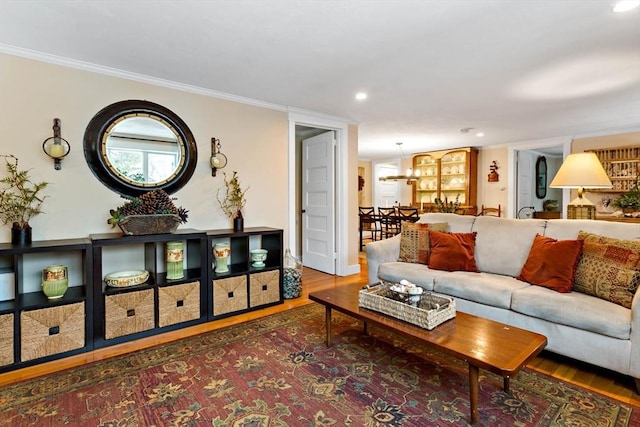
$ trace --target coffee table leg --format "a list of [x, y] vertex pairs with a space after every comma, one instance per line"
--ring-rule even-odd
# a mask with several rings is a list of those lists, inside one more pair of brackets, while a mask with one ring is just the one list
[[327, 347], [331, 347], [331, 332], [332, 312], [330, 307], [329, 306], [325, 306], [325, 312], [326, 334], [326, 343]]
[[503, 380], [503, 389], [505, 393], [510, 393], [510, 378], [506, 376], [505, 376]]
[[469, 364], [469, 377], [470, 399], [471, 420], [471, 424], [476, 424], [478, 420], [478, 401], [479, 387], [478, 383], [479, 375], [479, 367]]

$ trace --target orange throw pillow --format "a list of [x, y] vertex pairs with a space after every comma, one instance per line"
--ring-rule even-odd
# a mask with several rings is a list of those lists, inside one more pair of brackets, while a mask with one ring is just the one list
[[537, 234], [532, 245], [528, 258], [517, 279], [536, 285], [546, 287], [562, 293], [566, 293], [571, 292], [578, 263], [582, 250], [583, 244], [583, 240], [558, 240]]
[[431, 246], [431, 252], [428, 265], [431, 269], [450, 271], [462, 271], [479, 272], [474, 259], [476, 232], [470, 233], [448, 233], [429, 230], [429, 235]]

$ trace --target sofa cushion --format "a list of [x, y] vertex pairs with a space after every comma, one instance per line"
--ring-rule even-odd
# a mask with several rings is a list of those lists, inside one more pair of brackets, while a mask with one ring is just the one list
[[630, 339], [631, 325], [631, 310], [625, 308], [607, 301], [577, 292], [565, 293], [559, 293], [546, 288], [535, 286], [516, 290], [512, 294], [511, 309], [516, 312], [551, 322], [565, 325], [620, 339]]
[[461, 215], [450, 213], [428, 213], [422, 214], [418, 222], [421, 223], [427, 223], [448, 222], [448, 231], [453, 232], [465, 232], [467, 233], [473, 231], [472, 227], [477, 218], [469, 215]]
[[519, 275], [527, 259], [532, 242], [537, 234], [544, 234], [545, 221], [536, 219], [524, 220], [501, 218], [486, 216], [479, 216], [473, 225], [473, 231], [477, 232], [475, 257], [477, 265], [480, 271], [487, 272], [515, 277]]
[[630, 309], [633, 298], [640, 284], [640, 242], [619, 240], [580, 231], [578, 237], [584, 239], [583, 251], [576, 272], [574, 290], [598, 297]]
[[378, 277], [383, 280], [397, 283], [403, 279], [420, 286], [429, 291], [433, 291], [434, 279], [437, 277], [446, 273], [442, 271], [429, 269], [426, 265], [414, 263], [394, 262], [386, 262], [381, 264], [378, 269]]
[[447, 227], [447, 223], [415, 223], [407, 221], [402, 221], [401, 226], [400, 255], [397, 261], [403, 262], [427, 264], [429, 259], [430, 251], [430, 244], [428, 230], [446, 231]]
[[476, 233], [448, 233], [429, 230], [429, 236], [431, 243], [431, 254], [429, 260], [429, 268], [433, 269], [449, 271], [466, 271], [479, 272], [474, 259]]
[[636, 241], [640, 238], [638, 224], [609, 221], [593, 220], [560, 219], [556, 220], [548, 220], [544, 234], [546, 236], [561, 240], [564, 239], [576, 239], [580, 231], [584, 231], [619, 239], [628, 239]]
[[640, 240], [631, 240], [615, 238], [601, 235], [582, 230], [580, 230], [578, 234], [578, 238], [587, 241], [604, 244], [610, 244], [634, 250], [640, 251]]
[[548, 237], [537, 235], [531, 247], [529, 255], [525, 264], [520, 274], [517, 278], [535, 285], [546, 287], [554, 290], [558, 292], [566, 293], [571, 291], [574, 281], [577, 264], [582, 250], [583, 240], [558, 240]]
[[478, 273], [457, 271], [448, 273], [435, 277], [434, 292], [448, 295], [483, 304], [504, 309], [509, 309], [511, 305], [511, 295], [514, 290], [532, 286], [526, 283], [509, 276], [497, 275], [489, 273]]

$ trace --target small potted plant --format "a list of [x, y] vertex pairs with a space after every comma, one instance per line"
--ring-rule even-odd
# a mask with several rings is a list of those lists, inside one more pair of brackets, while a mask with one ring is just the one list
[[12, 235], [11, 244], [31, 244], [32, 230], [28, 220], [43, 212], [42, 205], [47, 196], [42, 196], [41, 192], [50, 184], [46, 182], [33, 182], [29, 176], [29, 170], [18, 170], [18, 158], [12, 155], [0, 155], [5, 158], [7, 175], [0, 180], [0, 220], [4, 224], [12, 224]]
[[460, 195], [458, 194], [455, 199], [455, 201], [449, 201], [446, 195], [444, 201], [442, 199], [438, 198], [435, 199], [434, 202], [437, 208], [437, 212], [446, 213], [457, 213], [460, 209], [460, 204], [459, 199]]
[[243, 216], [242, 211], [246, 203], [245, 193], [248, 189], [248, 187], [243, 190], [240, 184], [236, 171], [233, 171], [232, 177], [228, 181], [226, 173], [224, 175], [224, 182], [226, 189], [226, 193], [222, 199], [219, 188], [217, 192], [217, 199], [221, 208], [227, 217], [233, 220], [233, 227], [234, 231], [243, 231]]
[[623, 212], [628, 213], [638, 211], [640, 211], [640, 177], [635, 185], [627, 192], [612, 201], [612, 205], [616, 208], [620, 208]]

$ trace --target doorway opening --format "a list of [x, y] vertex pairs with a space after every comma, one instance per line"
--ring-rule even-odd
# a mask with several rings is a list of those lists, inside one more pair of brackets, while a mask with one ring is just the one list
[[[569, 190], [551, 189], [548, 185], [561, 165], [564, 158], [570, 151], [571, 139], [556, 139], [558, 140], [537, 141], [514, 145], [509, 147], [509, 167], [508, 192], [509, 216], [513, 218], [519, 218], [519, 212], [529, 213], [525, 218], [529, 217], [534, 212], [544, 211], [544, 201], [550, 199], [557, 200], [560, 207], [564, 210], [566, 206], [565, 200], [569, 199]], [[535, 166], [537, 159], [543, 155], [546, 159], [548, 170], [546, 177], [547, 193], [543, 199], [539, 199], [536, 195], [536, 175]], [[566, 211], [561, 216], [566, 218]]]
[[334, 220], [334, 247], [335, 270], [330, 273], [342, 276], [355, 273], [348, 265], [348, 192], [346, 186], [339, 184], [347, 181], [348, 139], [348, 123], [337, 120], [299, 113], [289, 113], [288, 183], [289, 205], [288, 232], [285, 243], [295, 257], [301, 257], [302, 263], [306, 266], [304, 257], [302, 257], [304, 236], [303, 231], [303, 199], [302, 194], [303, 166], [303, 157], [302, 140], [329, 131], [335, 131], [335, 158], [334, 165], [335, 175], [333, 180], [334, 208], [333, 216]]

